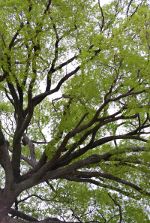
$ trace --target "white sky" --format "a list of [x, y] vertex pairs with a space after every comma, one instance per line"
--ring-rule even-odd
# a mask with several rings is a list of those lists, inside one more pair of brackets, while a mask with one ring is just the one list
[[101, 5], [103, 5], [108, 3], [112, 1], [113, 0], [100, 0]]

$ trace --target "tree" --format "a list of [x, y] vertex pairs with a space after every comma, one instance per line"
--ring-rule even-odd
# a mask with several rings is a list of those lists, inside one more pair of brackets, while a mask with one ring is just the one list
[[0, 172], [1, 176], [0, 185], [0, 223], [11, 222], [74, 222], [148, 222], [148, 199], [150, 195], [148, 178], [149, 174], [150, 140], [150, 80], [149, 76], [150, 64], [150, 9], [147, 1], [128, 0], [124, 1], [115, 0], [109, 4], [102, 6], [100, 1], [82, 0], [9, 0], [0, 2], [0, 115], [1, 119], [0, 128]]

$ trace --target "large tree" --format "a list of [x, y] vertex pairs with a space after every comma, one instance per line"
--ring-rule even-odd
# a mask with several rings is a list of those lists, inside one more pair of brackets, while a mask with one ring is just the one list
[[86, 0], [8, 0], [0, 2], [0, 119], [0, 223], [29, 221], [54, 222], [120, 222], [148, 222], [148, 198], [150, 194], [149, 180], [150, 136], [150, 8], [147, 0], [116, 0], [107, 5], [102, 6], [100, 1]]

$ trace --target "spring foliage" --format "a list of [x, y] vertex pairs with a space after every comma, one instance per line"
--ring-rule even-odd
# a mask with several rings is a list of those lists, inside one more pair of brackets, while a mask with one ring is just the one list
[[[4, 191], [4, 200], [10, 192], [13, 198], [8, 204], [10, 218], [17, 218], [34, 221], [49, 217], [49, 222], [54, 222], [54, 218], [61, 222], [91, 222], [140, 222], [148, 222], [149, 213], [148, 200], [150, 193], [149, 189], [150, 131], [150, 80], [149, 76], [150, 64], [150, 7], [148, 1], [127, 0], [123, 1], [115, 0], [102, 6], [100, 1], [66, 0], [9, 0], [0, 2], [0, 116], [1, 174], [0, 186]], [[19, 215], [20, 212], [27, 215]]]

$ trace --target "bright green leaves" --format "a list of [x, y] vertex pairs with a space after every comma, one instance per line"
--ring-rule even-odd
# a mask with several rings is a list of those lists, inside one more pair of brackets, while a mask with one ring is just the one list
[[[6, 138], [11, 138], [16, 128], [18, 114], [23, 117], [26, 127], [25, 132], [35, 146], [35, 153], [37, 164], [44, 151], [50, 161], [59, 149], [62, 149], [57, 163], [60, 168], [66, 168], [68, 164], [84, 159], [94, 154], [101, 155], [110, 152], [110, 158], [103, 159], [100, 163], [84, 166], [84, 171], [100, 171], [130, 182], [143, 188], [143, 192], [147, 187], [149, 171], [148, 167], [149, 155], [148, 151], [149, 142], [145, 151], [135, 151], [129, 148], [138, 145], [143, 147], [149, 133], [139, 133], [145, 130], [143, 126], [149, 123], [149, 109], [150, 87], [149, 72], [150, 67], [149, 58], [149, 9], [143, 4], [132, 17], [125, 17], [125, 11], [129, 1], [114, 1], [109, 5], [103, 7], [104, 20], [102, 22], [102, 12], [98, 6], [97, 2], [80, 0], [52, 0], [49, 10], [46, 8], [48, 1], [44, 0], [27, 1], [11, 0], [0, 4], [0, 57], [1, 75], [5, 72], [7, 76], [0, 89], [2, 94], [6, 93], [3, 102], [0, 102], [0, 110], [3, 119], [2, 128], [6, 128]], [[130, 196], [141, 197], [140, 193], [130, 186], [113, 179], [96, 177], [89, 178], [90, 184], [63, 181], [62, 178], [73, 177], [74, 171], [68, 176], [63, 176], [59, 182], [53, 182], [50, 192], [45, 185], [38, 191], [34, 187], [32, 192], [41, 193], [44, 199], [48, 196], [49, 206], [44, 204], [43, 214], [60, 215], [66, 219], [73, 214], [73, 221], [76, 221], [75, 215], [79, 216], [83, 222], [98, 221], [115, 223], [120, 221], [120, 208], [122, 208], [122, 215], [125, 222], [144, 222], [147, 218], [142, 209], [140, 213], [138, 206], [135, 210], [133, 205], [128, 205], [124, 196], [122, 200], [121, 194]], [[28, 212], [33, 211], [33, 215], [37, 216], [37, 209], [42, 208], [34, 197], [32, 205], [37, 207], [31, 208], [21, 207]], [[22, 155], [30, 159], [31, 155], [29, 146], [22, 146]], [[69, 73], [79, 66], [80, 70], [68, 79]], [[136, 4], [131, 4], [130, 14], [136, 8]], [[51, 88], [46, 86], [48, 77], [51, 82]], [[23, 161], [22, 173], [28, 168]], [[32, 119], [28, 120], [32, 114], [30, 107], [34, 110]], [[66, 144], [61, 147], [61, 143], [66, 140]], [[76, 179], [86, 181], [86, 177]], [[98, 181], [97, 186], [93, 184], [94, 180]], [[14, 110], [19, 113], [13, 117]], [[108, 193], [113, 191], [112, 198]], [[9, 89], [9, 83], [14, 89]], [[15, 104], [15, 109], [11, 107]]]
[[[11, 7], [14, 8], [19, 7], [22, 3], [22, 1], [20, 0], [6, 0], [5, 2], [1, 2], [0, 5], [1, 8], [2, 6], [4, 10], [6, 6], [6, 8], [9, 7], [7, 8]], [[26, 1], [25, 1], [26, 3], [28, 2]]]
[[0, 113], [4, 112], [5, 113], [12, 112], [12, 106], [11, 106], [6, 102], [0, 102]]
[[28, 145], [24, 146], [22, 146], [22, 152], [25, 157], [29, 157], [30, 155], [30, 150]]
[[45, 152], [49, 160], [51, 160], [53, 157], [56, 151], [57, 151], [59, 138], [57, 140], [57, 137], [51, 140], [50, 141], [47, 145], [46, 147], [45, 145]]
[[86, 106], [86, 104], [92, 107], [92, 105], [94, 106], [98, 104], [99, 103], [100, 95], [100, 90], [98, 84], [98, 74], [97, 76], [92, 73], [88, 74], [90, 75], [82, 74], [78, 76], [77, 76], [71, 80], [69, 85], [67, 89], [66, 90], [66, 94], [68, 94], [72, 96], [77, 102]]
[[133, 205], [130, 205], [126, 207], [125, 208], [125, 218], [127, 223], [141, 223], [141, 222], [145, 223], [149, 222], [149, 218], [148, 217], [144, 211], [140, 206], [139, 204], [139, 206], [135, 206], [135, 204], [131, 204]]
[[[72, 214], [76, 214], [77, 216], [81, 216], [81, 217], [83, 220], [87, 220], [86, 215], [84, 217], [84, 213], [88, 212], [88, 205], [90, 205], [90, 199], [92, 196], [92, 192], [89, 187], [85, 184], [73, 182], [60, 181], [56, 194], [53, 195], [56, 201], [59, 202], [59, 209], [60, 215], [63, 214], [64, 209], [67, 212], [68, 209]], [[62, 206], [63, 208], [61, 209], [60, 207]], [[52, 204], [55, 205], [55, 204], [56, 203]]]
[[142, 158], [144, 162], [149, 163], [150, 159], [150, 140], [147, 141], [147, 146], [146, 144], [147, 151], [146, 151], [141, 154], [141, 158]]

